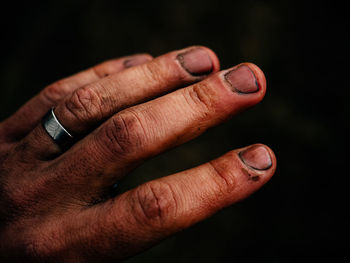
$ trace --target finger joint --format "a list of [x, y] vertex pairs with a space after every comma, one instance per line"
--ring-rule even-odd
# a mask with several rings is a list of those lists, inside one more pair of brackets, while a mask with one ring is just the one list
[[176, 198], [175, 193], [172, 188], [170, 184], [163, 182], [154, 182], [146, 183], [146, 184], [134, 190], [135, 191], [137, 202], [139, 208], [136, 214], [139, 220], [148, 225], [154, 226], [158, 227], [167, 226], [175, 219], [178, 211], [178, 207]]
[[231, 170], [227, 165], [223, 165], [218, 163], [214, 161], [209, 161], [211, 162], [208, 162], [210, 168], [212, 172], [214, 181], [220, 193], [225, 196], [228, 194], [232, 193], [236, 188], [236, 182], [235, 177]]
[[45, 101], [46, 101], [51, 105], [55, 105], [66, 95], [68, 88], [69, 88], [67, 84], [64, 80], [60, 80], [48, 86], [42, 90], [41, 94]]
[[138, 114], [124, 111], [111, 118], [108, 124], [105, 125], [102, 130], [102, 135], [103, 143], [113, 154], [122, 155], [135, 154], [135, 152], [140, 150], [144, 151], [147, 140], [147, 134], [142, 123], [143, 122], [141, 118]]
[[214, 103], [213, 98], [210, 94], [207, 93], [208, 88], [207, 88], [206, 84], [202, 83], [198, 84], [192, 86], [186, 89], [184, 89], [184, 95], [186, 100], [191, 107], [196, 113], [201, 112], [203, 116], [204, 117], [208, 117], [214, 109], [213, 104]]
[[65, 105], [67, 110], [80, 121], [85, 122], [90, 121], [88, 122], [99, 121], [102, 117], [102, 110], [101, 99], [97, 92], [89, 86], [85, 86], [73, 92], [72, 96], [66, 101]]

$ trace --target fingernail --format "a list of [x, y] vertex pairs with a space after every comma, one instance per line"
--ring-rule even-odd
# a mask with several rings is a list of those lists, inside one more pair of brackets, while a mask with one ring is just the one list
[[192, 75], [196, 76], [208, 74], [212, 72], [213, 68], [212, 60], [211, 59], [209, 55], [204, 49], [200, 48], [197, 48], [180, 54], [176, 57], [184, 69]]
[[126, 59], [123, 63], [125, 68], [129, 68], [134, 66], [143, 64], [148, 62], [151, 60], [148, 57], [144, 56], [140, 55], [142, 56], [136, 56]]
[[269, 169], [272, 165], [272, 162], [271, 157], [268, 151], [264, 146], [258, 145], [257, 146], [253, 146], [239, 153], [239, 155], [242, 161], [248, 166], [254, 169], [259, 170], [265, 170]]
[[259, 86], [255, 76], [251, 69], [247, 66], [243, 65], [232, 70], [225, 74], [225, 76], [224, 76], [226, 80], [231, 86], [233, 90], [243, 94], [254, 93], [258, 91], [259, 90]]

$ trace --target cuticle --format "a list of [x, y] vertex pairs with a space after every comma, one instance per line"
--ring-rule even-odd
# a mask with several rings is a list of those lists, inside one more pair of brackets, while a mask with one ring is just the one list
[[238, 154], [239, 157], [241, 161], [242, 161], [244, 165], [250, 169], [258, 171], [264, 171], [269, 170], [272, 166], [272, 160], [270, 163], [267, 167], [262, 169], [256, 168], [253, 167], [247, 164], [244, 160], [241, 155], [242, 155], [242, 154], [245, 150], [241, 151]]

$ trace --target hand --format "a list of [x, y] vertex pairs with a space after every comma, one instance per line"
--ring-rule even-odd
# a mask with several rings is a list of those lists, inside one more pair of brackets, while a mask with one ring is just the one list
[[[48, 86], [0, 125], [0, 253], [4, 260], [30, 262], [101, 262], [125, 259], [153, 245], [161, 240], [210, 216], [217, 211], [250, 195], [268, 181], [275, 171], [276, 161], [273, 152], [267, 147], [259, 144], [231, 151], [217, 159], [195, 168], [145, 183], [134, 189], [111, 198], [111, 187], [143, 161], [164, 151], [188, 141], [243, 110], [258, 103], [264, 97], [266, 86], [264, 74], [256, 65], [245, 63], [219, 72], [219, 60], [209, 48], [196, 46], [166, 54], [156, 58], [144, 54], [108, 61]], [[77, 139], [70, 148], [64, 148], [54, 142], [40, 122], [43, 117], [53, 106], [57, 120]]]

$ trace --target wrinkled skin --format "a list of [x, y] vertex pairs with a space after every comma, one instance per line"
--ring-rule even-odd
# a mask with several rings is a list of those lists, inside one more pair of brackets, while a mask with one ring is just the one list
[[[195, 138], [207, 129], [227, 120], [232, 116], [262, 100], [266, 90], [266, 81], [263, 73], [255, 64], [245, 63], [220, 72], [218, 59], [214, 52], [205, 47], [194, 46], [154, 58], [147, 54], [140, 54], [108, 61], [48, 86], [0, 124], [0, 262], [97, 262], [120, 261], [148, 248], [165, 238], [210, 216], [219, 210], [248, 196], [265, 184], [272, 176], [277, 165], [273, 152], [266, 146], [259, 144], [231, 151], [216, 159], [195, 168], [148, 182], [120, 195], [111, 198], [111, 187], [138, 165], [157, 154]], [[56, 144], [41, 125], [41, 119], [53, 107], [59, 121], [76, 139], [68, 149]]]

